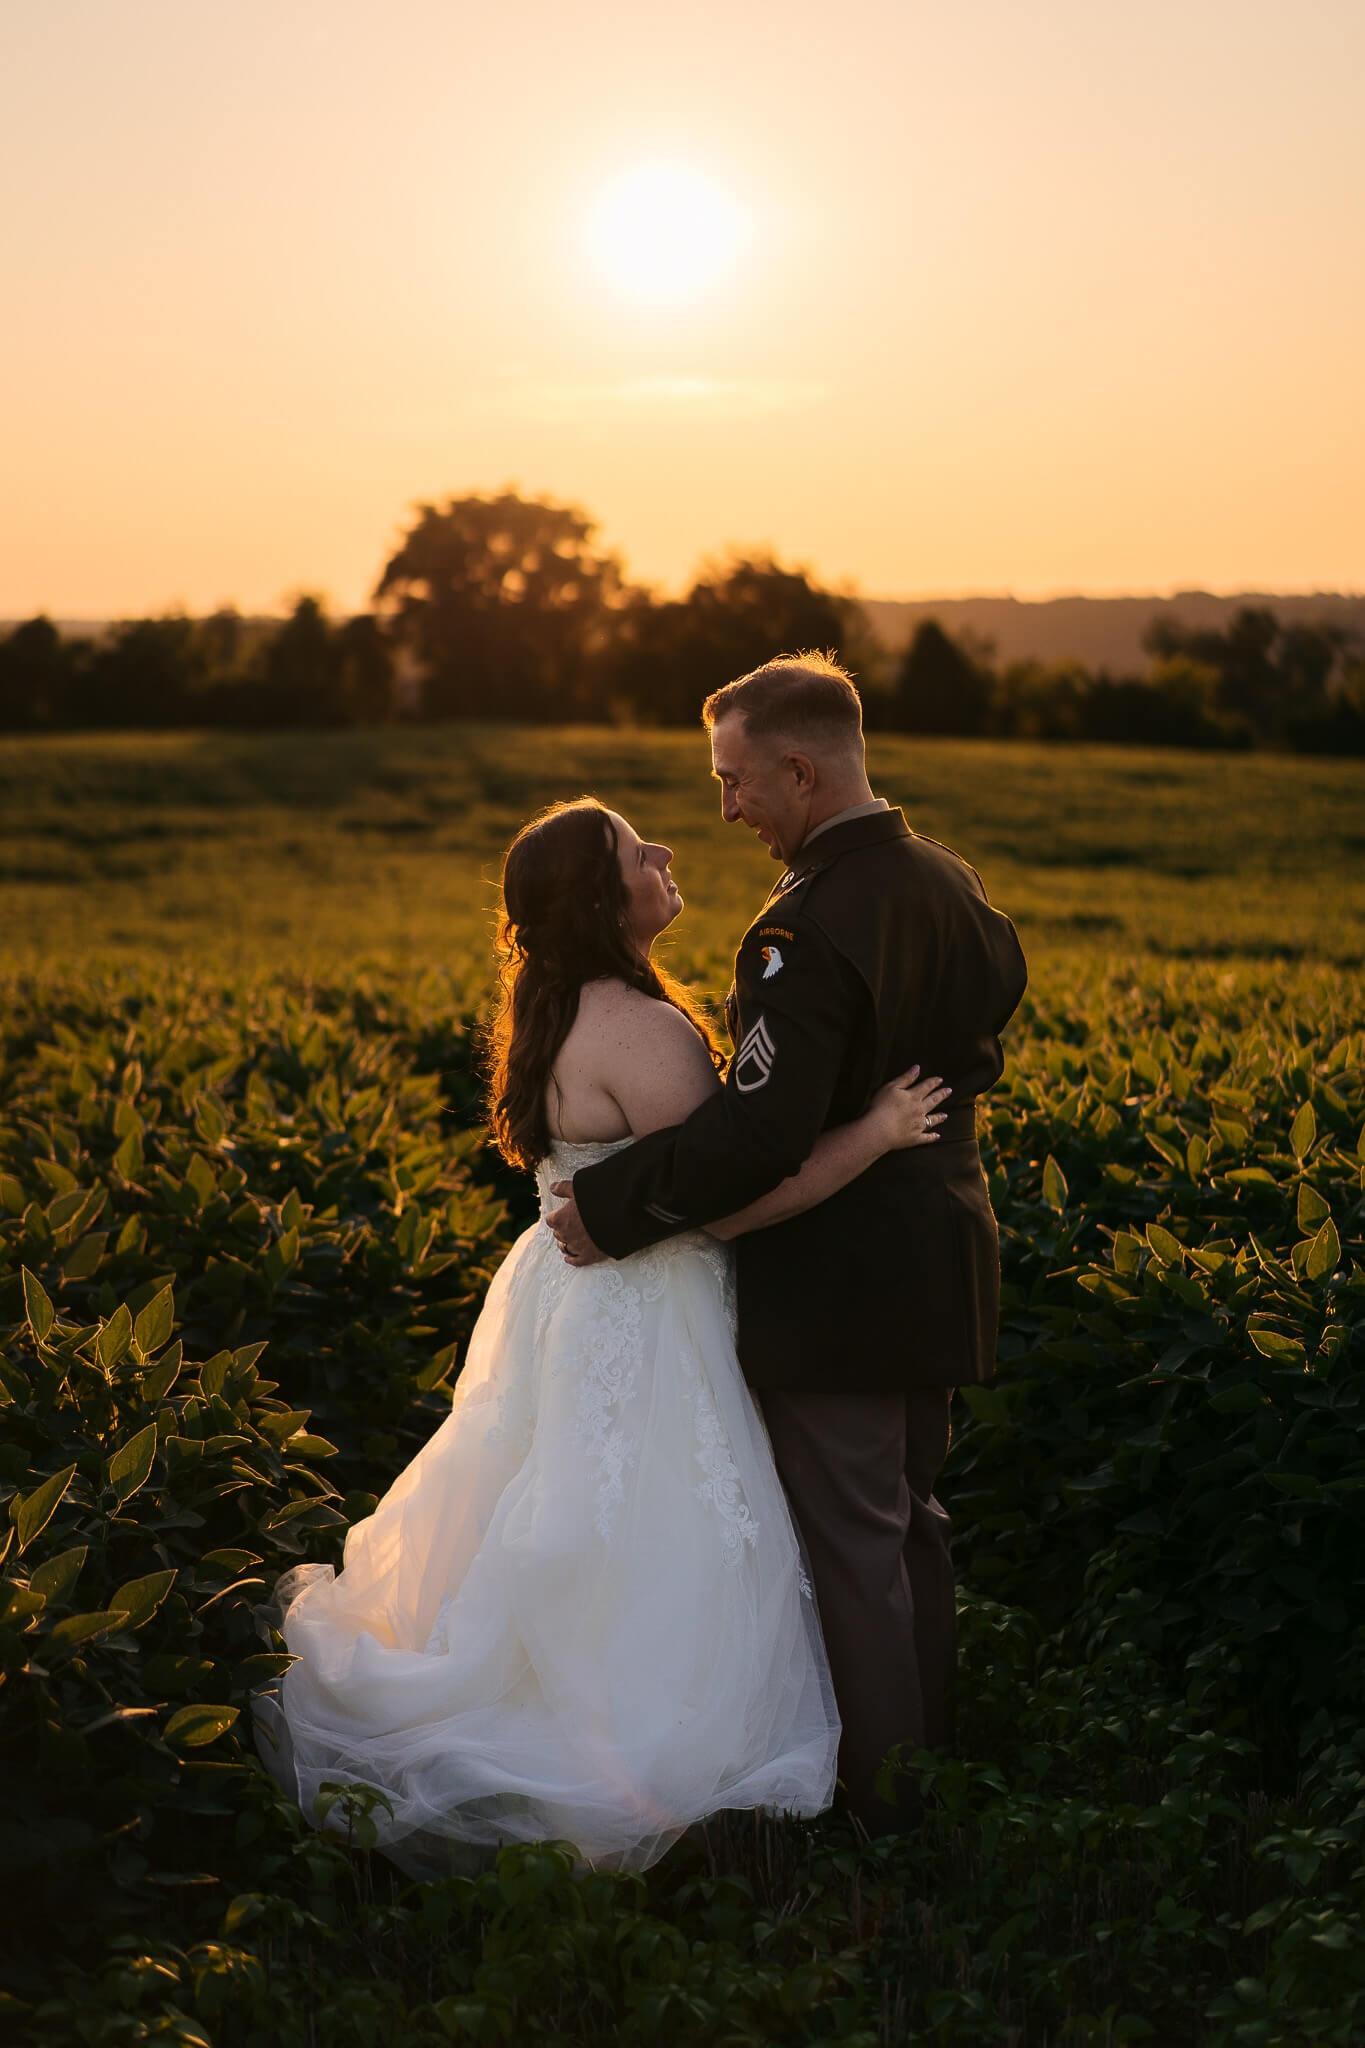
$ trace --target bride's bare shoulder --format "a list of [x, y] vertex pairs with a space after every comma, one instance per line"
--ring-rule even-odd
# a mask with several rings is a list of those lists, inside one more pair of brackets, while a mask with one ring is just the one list
[[577, 1021], [595, 1035], [622, 1045], [663, 1048], [700, 1041], [690, 1021], [673, 1005], [613, 977], [583, 984]]
[[614, 979], [584, 985], [578, 1016], [566, 1048], [568, 1069], [617, 1105], [636, 1137], [680, 1121], [720, 1086], [710, 1055], [698, 1031], [674, 1005]]

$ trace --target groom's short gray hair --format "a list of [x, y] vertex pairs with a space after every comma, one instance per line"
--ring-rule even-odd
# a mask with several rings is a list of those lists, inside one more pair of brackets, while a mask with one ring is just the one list
[[702, 719], [708, 730], [721, 718], [740, 713], [747, 737], [783, 737], [855, 748], [862, 743], [862, 706], [856, 683], [831, 652], [805, 651], [796, 654], [779, 656], [711, 693], [702, 706]]

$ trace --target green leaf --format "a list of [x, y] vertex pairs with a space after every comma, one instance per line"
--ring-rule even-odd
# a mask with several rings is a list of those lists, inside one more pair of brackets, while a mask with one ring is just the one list
[[200, 1367], [200, 1381], [202, 1392], [207, 1399], [222, 1393], [227, 1373], [233, 1362], [233, 1354], [227, 1351], [220, 1351]]
[[18, 1179], [9, 1173], [0, 1173], [0, 1206], [10, 1213], [16, 1215], [22, 1214], [25, 1204], [24, 1190]]
[[1055, 1158], [1049, 1153], [1044, 1166], [1042, 1180], [1042, 1191], [1045, 1202], [1059, 1213], [1064, 1209], [1068, 1193], [1068, 1184], [1065, 1176]]
[[1322, 1482], [1312, 1475], [1295, 1473], [1267, 1467], [1263, 1475], [1266, 1481], [1278, 1491], [1300, 1498], [1319, 1498], [1322, 1492]]
[[1216, 1413], [1253, 1413], [1267, 1404], [1267, 1396], [1254, 1382], [1244, 1381], [1222, 1389], [1209, 1397], [1209, 1406]]
[[1178, 1171], [1185, 1167], [1185, 1154], [1179, 1146], [1158, 1133], [1147, 1131], [1145, 1135], [1149, 1144], [1167, 1164]]
[[72, 1462], [43, 1482], [27, 1495], [13, 1499], [10, 1504], [10, 1517], [15, 1526], [20, 1553], [46, 1527], [76, 1471], [76, 1464]]
[[1146, 1237], [1153, 1253], [1163, 1266], [1180, 1266], [1183, 1248], [1177, 1238], [1168, 1230], [1154, 1223], [1149, 1223], [1146, 1228]]
[[156, 1448], [157, 1436], [155, 1424], [149, 1424], [116, 1450], [107, 1462], [106, 1475], [109, 1484], [114, 1487], [121, 1501], [125, 1501], [145, 1482], [151, 1471]]
[[432, 1391], [447, 1377], [456, 1361], [458, 1346], [454, 1342], [438, 1350], [429, 1361], [420, 1368], [414, 1376], [414, 1384], [423, 1391]]
[[281, 1676], [299, 1659], [294, 1654], [287, 1652], [274, 1653], [262, 1652], [240, 1659], [234, 1667], [240, 1680], [254, 1685], [258, 1681]]
[[53, 1324], [55, 1313], [51, 1300], [36, 1277], [25, 1266], [22, 1270], [22, 1285], [27, 1320], [35, 1338], [40, 1342], [45, 1340]]
[[126, 1303], [122, 1303], [100, 1331], [96, 1341], [96, 1357], [102, 1367], [109, 1370], [120, 1361], [127, 1351], [132, 1340], [133, 1330], [132, 1316]]
[[114, 1155], [114, 1168], [125, 1182], [134, 1182], [144, 1169], [144, 1153], [141, 1131], [135, 1128], [130, 1130], [119, 1145]]
[[109, 1233], [105, 1230], [90, 1232], [78, 1239], [64, 1261], [63, 1268], [64, 1277], [69, 1280], [88, 1278], [97, 1268], [104, 1255]]
[[183, 1358], [183, 1347], [178, 1339], [165, 1353], [158, 1363], [144, 1374], [141, 1387], [142, 1398], [149, 1403], [156, 1403], [165, 1399], [180, 1372]]
[[204, 1554], [200, 1561], [201, 1568], [209, 1567], [226, 1577], [232, 1577], [244, 1571], [248, 1566], [262, 1562], [260, 1554], [241, 1548], [230, 1547], [215, 1550]]
[[74, 1585], [88, 1553], [88, 1545], [81, 1544], [45, 1561], [34, 1569], [29, 1578], [32, 1589], [42, 1594], [50, 1606], [64, 1599]]
[[266, 1908], [261, 1894], [243, 1893], [234, 1897], [223, 1914], [221, 1933], [223, 1940], [230, 1940], [239, 1935], [241, 1931], [259, 1918]]
[[120, 1231], [116, 1244], [116, 1253], [121, 1257], [131, 1252], [141, 1250], [146, 1242], [146, 1227], [144, 1219], [138, 1214], [128, 1216]]
[[266, 1514], [258, 1526], [264, 1531], [274, 1530], [305, 1516], [310, 1518], [310, 1527], [330, 1526], [343, 1523], [346, 1518], [321, 1499], [293, 1499], [285, 1505]]
[[1248, 1333], [1252, 1343], [1261, 1354], [1278, 1362], [1300, 1365], [1304, 1362], [1305, 1353], [1302, 1345], [1298, 1342], [1272, 1330], [1257, 1328], [1249, 1328]]
[[1010, 1405], [1002, 1389], [968, 1383], [960, 1388], [961, 1397], [975, 1420], [988, 1424], [1005, 1423], [1010, 1420]]
[[1329, 1215], [1315, 1236], [1305, 1264], [1305, 1275], [1311, 1281], [1319, 1280], [1333, 1271], [1341, 1260], [1341, 1245], [1336, 1225]]
[[240, 1709], [232, 1706], [196, 1703], [179, 1709], [171, 1717], [164, 1730], [165, 1739], [182, 1748], [198, 1748], [210, 1744], [232, 1727], [238, 1718]]
[[257, 1416], [256, 1425], [260, 1433], [279, 1448], [285, 1447], [291, 1438], [304, 1428], [311, 1414], [311, 1410], [293, 1410]]
[[174, 1322], [174, 1302], [173, 1285], [167, 1283], [137, 1316], [132, 1339], [144, 1358], [160, 1349], [169, 1337]]
[[1312, 1102], [1308, 1101], [1303, 1104], [1294, 1118], [1290, 1134], [1291, 1147], [1297, 1159], [1302, 1160], [1311, 1148], [1317, 1133], [1316, 1115]]
[[1266, 1169], [1261, 1167], [1233, 1168], [1224, 1176], [1228, 1181], [1237, 1186], [1277, 1186], [1274, 1176]]
[[1296, 1222], [1300, 1231], [1310, 1234], [1316, 1231], [1321, 1222], [1330, 1214], [1329, 1203], [1305, 1181], [1299, 1185], [1296, 1209]]
[[220, 1107], [209, 1095], [199, 1097], [195, 1111], [196, 1130], [205, 1143], [215, 1147], [225, 1134], [227, 1126], [225, 1117]]
[[0, 1622], [7, 1626], [17, 1623], [26, 1623], [33, 1617], [43, 1611], [46, 1602], [40, 1590], [9, 1582], [0, 1584]]
[[101, 1635], [108, 1634], [122, 1623], [122, 1614], [110, 1611], [99, 1611], [66, 1617], [55, 1624], [46, 1638], [45, 1655], [55, 1656]]
[[109, 1603], [111, 1610], [120, 1611], [125, 1617], [125, 1626], [135, 1630], [152, 1617], [168, 1592], [176, 1576], [176, 1569], [168, 1569], [149, 1574], [126, 1583], [112, 1596]]

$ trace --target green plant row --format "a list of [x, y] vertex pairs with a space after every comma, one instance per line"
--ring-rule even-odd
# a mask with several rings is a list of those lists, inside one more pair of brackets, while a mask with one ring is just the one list
[[899, 1761], [923, 1805], [913, 1829], [869, 1846], [833, 1816], [808, 1829], [735, 1818], [682, 1845], [646, 1880], [573, 1878], [560, 1851], [505, 1852], [487, 1873], [414, 1888], [368, 1851], [365, 1791], [340, 1789], [324, 1833], [282, 1799], [254, 1756], [244, 1709], [279, 1667], [252, 1621], [277, 1572], [304, 1557], [338, 1562], [344, 1535], [440, 1420], [484, 1286], [530, 1201], [479, 1146], [468, 1025], [443, 1013], [437, 985], [374, 972], [344, 984], [195, 975], [10, 981], [0, 1028], [0, 1672], [7, 2018], [29, 2040], [246, 2044], [411, 2040], [934, 2041], [1351, 2042], [1365, 2032], [1365, 1591], [1361, 1531], [1365, 1049], [1359, 976], [1324, 969], [1192, 968], [1077, 958], [1048, 965], [1012, 1029], [1007, 1083], [988, 1100], [983, 1144], [1003, 1233], [1002, 1372], [964, 1395], [946, 1478], [962, 1592], [962, 1754]]

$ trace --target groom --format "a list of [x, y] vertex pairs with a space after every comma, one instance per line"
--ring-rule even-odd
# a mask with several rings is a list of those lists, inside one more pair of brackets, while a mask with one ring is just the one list
[[1000, 1034], [1026, 988], [1026, 965], [1012, 922], [989, 904], [977, 872], [942, 844], [917, 833], [867, 783], [859, 695], [850, 677], [827, 656], [778, 658], [712, 694], [703, 706], [725, 821], [754, 830], [784, 870], [740, 945], [726, 1014], [735, 1050], [724, 1089], [687, 1118], [574, 1175], [571, 1197], [547, 1221], [577, 1263], [627, 1254], [745, 1207], [799, 1169], [822, 1130], [859, 1117], [880, 1085], [915, 1063], [954, 1088], [938, 1143], [891, 1153], [814, 1210], [736, 1239], [739, 1361], [760, 1402], [783, 1483], [805, 1542], [844, 1730], [839, 1765], [853, 1808], [873, 1828], [895, 1821], [874, 1790], [877, 1766], [891, 1745], [946, 1747], [952, 1743], [956, 1613], [948, 1516], [932, 1489], [949, 1444], [951, 1388], [994, 1372], [999, 1283], [998, 1236], [975, 1137], [975, 1101], [1003, 1072]]

